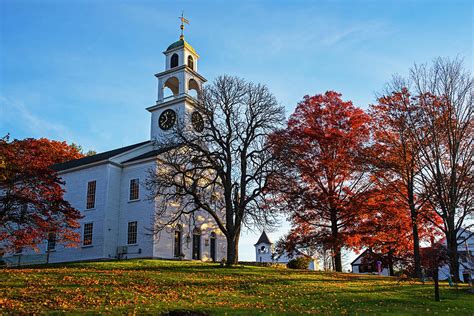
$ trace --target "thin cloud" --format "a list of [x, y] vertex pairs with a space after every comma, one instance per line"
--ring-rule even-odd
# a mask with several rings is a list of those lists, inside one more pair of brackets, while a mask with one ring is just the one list
[[51, 137], [57, 137], [59, 136], [64, 139], [70, 134], [67, 128], [61, 124], [51, 122], [40, 117], [31, 112], [23, 102], [2, 96], [0, 96], [0, 106], [2, 109], [2, 115], [0, 120], [2, 126], [11, 125], [13, 122], [16, 126], [20, 125], [23, 129], [33, 133], [31, 135], [43, 137], [47, 135]]
[[322, 44], [326, 46], [335, 46], [349, 41], [354, 42], [358, 42], [369, 38], [372, 36], [380, 34], [382, 29], [383, 29], [383, 25], [379, 23], [367, 23], [369, 24], [351, 26], [347, 28], [340, 31], [331, 32], [321, 39]]

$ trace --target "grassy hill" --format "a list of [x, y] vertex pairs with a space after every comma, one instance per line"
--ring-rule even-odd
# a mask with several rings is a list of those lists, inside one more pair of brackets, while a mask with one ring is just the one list
[[247, 266], [229, 269], [219, 267], [215, 264], [153, 260], [131, 260], [124, 261], [65, 264], [38, 268], [0, 269], [0, 313], [49, 312], [53, 311], [78, 312], [124, 312], [157, 313], [178, 310], [204, 311], [213, 314], [291, 314], [298, 313], [379, 314], [388, 312], [402, 314], [451, 314], [474, 315], [474, 295], [467, 293], [465, 285], [456, 290], [443, 283], [441, 290], [441, 302], [434, 302], [432, 284], [410, 284], [406, 282], [398, 284], [396, 278], [387, 278], [336, 273], [328, 273]]

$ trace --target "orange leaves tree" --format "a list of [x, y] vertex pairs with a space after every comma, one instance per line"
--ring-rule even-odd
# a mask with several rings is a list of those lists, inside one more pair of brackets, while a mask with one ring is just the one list
[[[383, 257], [383, 262], [389, 269], [390, 275], [394, 275], [394, 267], [398, 265], [413, 273], [416, 268], [413, 252], [414, 245], [413, 240], [413, 231], [412, 227], [413, 223], [410, 212], [405, 201], [402, 197], [406, 195], [406, 190], [404, 185], [398, 180], [388, 188], [386, 184], [382, 187], [376, 176], [371, 176], [375, 187], [372, 189], [364, 207], [364, 212], [361, 213], [357, 225], [349, 239], [349, 245], [356, 250], [367, 248], [371, 249], [373, 253]], [[420, 216], [417, 220], [417, 234], [421, 240], [428, 241], [434, 234], [433, 226], [424, 216]]]
[[[474, 106], [474, 83], [471, 73], [465, 68], [461, 59], [438, 58], [430, 65], [416, 65], [412, 68], [408, 80], [395, 78], [390, 87], [396, 91], [383, 101], [392, 107], [410, 105], [403, 113], [407, 133], [403, 133], [411, 147], [414, 159], [414, 189], [419, 193], [415, 196], [417, 208], [425, 202], [433, 212], [423, 215], [446, 236], [450, 270], [454, 280], [459, 280], [458, 246], [464, 242], [459, 233], [473, 227], [474, 211]], [[412, 98], [405, 87], [412, 91]]]
[[288, 211], [293, 227], [289, 237], [293, 245], [322, 243], [331, 248], [336, 271], [342, 271], [341, 251], [356, 224], [368, 191], [371, 185], [368, 173], [359, 162], [359, 153], [369, 140], [370, 136], [369, 116], [362, 110], [354, 106], [350, 101], [346, 102], [341, 99], [341, 94], [330, 91], [322, 95], [305, 96], [290, 118], [286, 129], [273, 134], [271, 138], [275, 155], [281, 160], [285, 168], [278, 179], [274, 179], [273, 188], [276, 192], [276, 199], [283, 210]]
[[365, 155], [367, 163], [373, 167], [374, 180], [382, 191], [390, 193], [391, 200], [398, 205], [398, 219], [406, 218], [404, 212], [408, 213], [410, 222], [412, 245], [408, 248], [413, 250], [414, 272], [417, 277], [421, 279], [420, 242], [419, 230], [422, 212], [428, 209], [419, 184], [421, 180], [422, 165], [420, 160], [421, 150], [420, 146], [412, 136], [411, 114], [417, 110], [417, 105], [407, 89], [403, 87], [400, 91], [378, 98], [378, 104], [371, 106], [370, 114], [372, 118], [372, 127], [374, 138], [374, 143]]
[[60, 178], [50, 167], [54, 164], [82, 157], [81, 153], [75, 148], [63, 142], [49, 140], [44, 138], [38, 139], [10, 140], [8, 136], [0, 138], [0, 241], [3, 247], [8, 251], [21, 249], [28, 246], [37, 249], [37, 245], [53, 235], [56, 242], [62, 242], [67, 245], [78, 240], [79, 236], [73, 229], [80, 227], [77, 220], [81, 217], [80, 212], [72, 207], [63, 197], [64, 191], [62, 187], [64, 183]]

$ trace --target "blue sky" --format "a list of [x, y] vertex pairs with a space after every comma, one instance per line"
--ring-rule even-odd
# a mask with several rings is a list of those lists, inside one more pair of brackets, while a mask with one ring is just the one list
[[[144, 109], [156, 100], [156, 80], [153, 75], [165, 68], [162, 51], [179, 37], [179, 16], [183, 9], [191, 24], [186, 30], [186, 38], [201, 55], [199, 70], [209, 81], [221, 74], [237, 75], [251, 81], [266, 84], [290, 114], [304, 95], [336, 90], [362, 108], [374, 102], [374, 96], [395, 73], [406, 74], [411, 65], [430, 61], [437, 56], [463, 56], [467, 68], [473, 69], [473, 4], [469, 1], [216, 1], [131, 1], [49, 1], [2, 0], [0, 4], [0, 135], [10, 133], [13, 138], [44, 137], [78, 143], [88, 150], [104, 151], [149, 139], [149, 113]], [[259, 236], [258, 232], [244, 235], [240, 247], [242, 260], [254, 260], [253, 244]], [[284, 233], [287, 228], [286, 224], [269, 235], [274, 239]]]

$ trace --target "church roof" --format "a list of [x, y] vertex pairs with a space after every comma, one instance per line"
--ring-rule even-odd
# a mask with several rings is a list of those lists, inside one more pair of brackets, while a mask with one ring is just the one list
[[184, 47], [186, 48], [193, 53], [193, 54], [198, 55], [194, 49], [188, 42], [183, 39], [181, 39], [173, 43], [168, 47], [166, 51], [172, 50], [177, 48]]
[[136, 157], [135, 157], [123, 162], [124, 163], [126, 163], [136, 161], [143, 159], [154, 157], [161, 154], [166, 152], [171, 149], [176, 148], [176, 146], [171, 146], [173, 147], [165, 147], [157, 149], [152, 150]]
[[106, 160], [112, 157], [128, 151], [146, 144], [151, 141], [145, 141], [139, 143], [120, 148], [108, 151], [94, 155], [81, 158], [65, 162], [64, 163], [54, 164], [51, 168], [56, 171], [60, 171], [78, 167], [97, 162], [101, 161]]
[[261, 243], [268, 244], [273, 244], [270, 240], [265, 231], [263, 231], [260, 237], [255, 245], [257, 245]]

